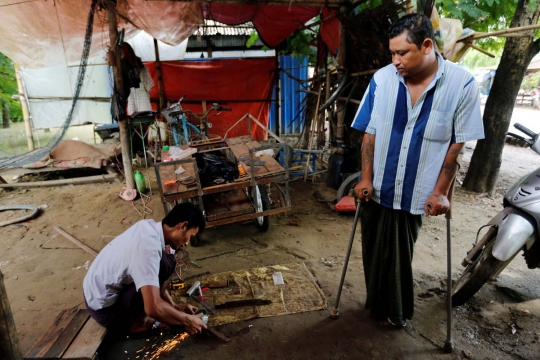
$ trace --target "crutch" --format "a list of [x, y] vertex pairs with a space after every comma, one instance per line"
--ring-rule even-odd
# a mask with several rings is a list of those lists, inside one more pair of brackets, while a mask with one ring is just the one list
[[[348, 247], [342, 272], [341, 279], [338, 290], [335, 305], [331, 311], [330, 318], [336, 320], [339, 316], [339, 310], [338, 310], [340, 299], [342, 289], [347, 270], [349, 260], [356, 231], [356, 227], [358, 222], [361, 204], [358, 200], [357, 204], [354, 221], [351, 233]], [[363, 191], [364, 196], [368, 196], [370, 193], [366, 188]]]
[[[444, 350], [449, 353], [452, 353], [454, 348], [454, 343], [452, 337], [452, 287], [451, 264], [451, 230], [452, 208], [452, 200], [453, 194], [455, 187], [456, 176], [454, 176], [447, 196], [450, 206], [448, 210], [445, 214], [447, 229], [447, 337], [444, 346]], [[458, 172], [460, 167], [460, 161], [461, 153], [458, 157]], [[431, 204], [428, 203], [428, 209], [431, 210]]]

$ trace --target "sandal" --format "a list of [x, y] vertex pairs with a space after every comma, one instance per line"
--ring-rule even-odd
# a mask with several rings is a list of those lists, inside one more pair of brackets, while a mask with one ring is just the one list
[[389, 315], [387, 319], [387, 320], [389, 324], [397, 328], [401, 328], [405, 327], [408, 323], [409, 322], [405, 319], [401, 318], [394, 318], [392, 321]]

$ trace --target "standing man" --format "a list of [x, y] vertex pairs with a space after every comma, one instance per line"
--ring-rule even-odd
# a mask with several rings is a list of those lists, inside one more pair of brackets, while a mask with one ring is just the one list
[[[372, 314], [398, 327], [403, 327], [414, 314], [414, 300], [412, 262], [414, 245], [422, 224], [423, 214], [435, 216], [443, 214], [449, 209], [448, 192], [458, 168], [456, 160], [465, 142], [484, 138], [478, 85], [469, 73], [444, 59], [435, 49], [434, 33], [430, 20], [422, 14], [407, 14], [391, 25], [389, 34], [392, 63], [381, 69], [373, 76], [352, 124], [353, 128], [365, 132], [362, 142], [362, 177], [354, 191], [363, 203], [360, 214], [363, 261], [367, 293], [366, 308], [371, 310]], [[364, 190], [370, 192], [366, 197]]]
[[188, 244], [191, 238], [205, 228], [205, 219], [199, 208], [190, 203], [180, 203], [160, 222], [149, 220], [140, 220], [102, 249], [89, 269], [83, 283], [85, 302], [90, 315], [101, 325], [111, 329], [129, 329], [130, 336], [134, 338], [148, 337], [163, 326], [179, 326], [191, 334], [198, 333], [207, 327], [200, 318], [203, 314], [193, 315], [196, 309], [190, 305], [176, 305], [164, 285], [175, 269], [176, 263], [175, 256], [164, 251], [166, 245], [173, 249], [177, 249]]

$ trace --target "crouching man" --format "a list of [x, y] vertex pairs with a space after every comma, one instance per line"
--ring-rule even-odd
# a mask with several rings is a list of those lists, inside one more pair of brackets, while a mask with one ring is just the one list
[[165, 251], [165, 246], [175, 249], [188, 244], [191, 238], [204, 229], [205, 221], [200, 209], [191, 203], [182, 203], [175, 206], [171, 212], [160, 222], [149, 220], [141, 220], [118, 236], [102, 249], [91, 266], [83, 282], [84, 297], [89, 314], [101, 325], [110, 329], [129, 330], [130, 337], [137, 338], [148, 337], [165, 326], [181, 327], [190, 334], [198, 333], [207, 327], [200, 318], [202, 314], [194, 315], [196, 308], [190, 305], [176, 305], [164, 285], [175, 269], [176, 261], [175, 256]]

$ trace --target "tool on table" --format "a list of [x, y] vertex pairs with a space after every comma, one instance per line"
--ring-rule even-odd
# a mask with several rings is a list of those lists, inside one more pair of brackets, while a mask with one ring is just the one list
[[[203, 305], [205, 308], [213, 314], [216, 315], [220, 312], [204, 300], [200, 286], [201, 285], [200, 281], [196, 281], [187, 292], [188, 296], [193, 298]], [[196, 290], [199, 290], [199, 294], [201, 294], [200, 296], [194, 295], [194, 294]]]
[[[335, 320], [339, 317], [339, 312], [338, 308], [342, 289], [347, 270], [348, 264], [356, 230], [357, 225], [359, 218], [359, 213], [361, 206], [359, 202], [357, 202], [357, 206], [354, 220], [347, 251], [341, 278], [337, 294], [335, 305], [331, 312], [330, 317]], [[364, 188], [363, 193], [364, 196], [369, 196], [371, 192]]]
[[171, 290], [177, 290], [185, 288], [185, 281], [179, 278], [175, 278], [171, 280], [170, 284]]

